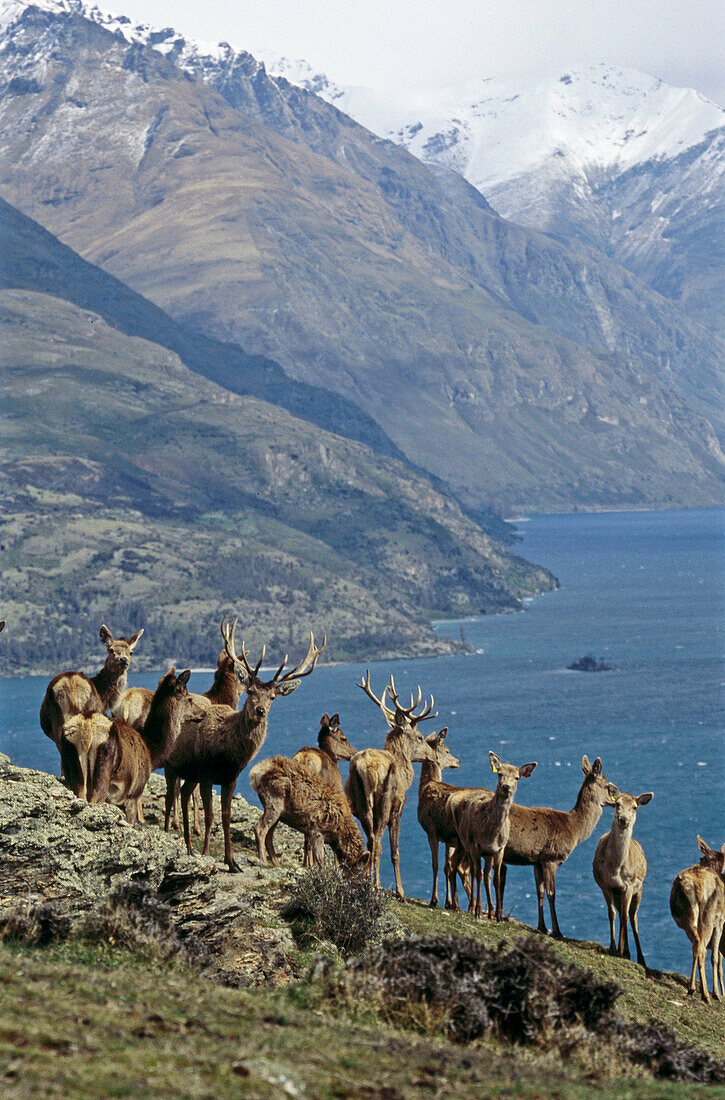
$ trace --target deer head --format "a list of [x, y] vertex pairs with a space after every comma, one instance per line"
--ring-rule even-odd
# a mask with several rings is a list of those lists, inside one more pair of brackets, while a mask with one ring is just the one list
[[107, 655], [105, 666], [108, 671], [114, 675], [120, 675], [126, 672], [130, 664], [131, 655], [140, 638], [144, 632], [143, 628], [127, 640], [121, 637], [114, 639], [107, 627], [102, 624], [99, 634], [101, 641], [106, 645]]
[[592, 765], [584, 754], [581, 765], [585, 778], [582, 788], [582, 793], [586, 790], [590, 792], [601, 807], [615, 804], [620, 793], [616, 785], [608, 782], [603, 775], [601, 758], [597, 757]]
[[257, 720], [261, 721], [266, 717], [273, 700], [278, 696], [289, 695], [298, 688], [302, 677], [309, 675], [315, 668], [319, 657], [326, 645], [326, 636], [319, 647], [315, 645], [314, 635], [310, 632], [310, 641], [307, 653], [299, 663], [285, 672], [288, 656], [287, 654], [270, 681], [262, 681], [258, 674], [265, 656], [266, 649], [264, 645], [257, 664], [252, 668], [243, 640], [239, 655], [235, 652], [234, 635], [237, 619], [228, 627], [225, 616], [221, 624], [221, 631], [224, 641], [226, 654], [234, 663], [234, 671], [239, 681], [243, 684], [248, 696], [244, 709]]
[[719, 851], [711, 849], [703, 839], [698, 834], [697, 841], [698, 847], [701, 853], [700, 864], [720, 874], [725, 874], [725, 843]]
[[[385, 687], [380, 699], [373, 693], [370, 683], [370, 673], [367, 669], [365, 676], [361, 682], [357, 684], [380, 708], [392, 732], [405, 737], [409, 744], [411, 762], [435, 761], [435, 752], [417, 728], [419, 722], [436, 717], [438, 712], [433, 712], [434, 699], [431, 695], [430, 703], [424, 702], [422, 711], [416, 715], [415, 708], [421, 704], [422, 693], [419, 685], [416, 699], [411, 692], [409, 707], [405, 707], [399, 700], [392, 674], [389, 682]], [[389, 692], [393, 704], [392, 708], [387, 706], [385, 700]]]
[[614, 806], [613, 824], [620, 830], [625, 831], [633, 828], [639, 806], [648, 804], [653, 799], [653, 793], [649, 792], [636, 796], [621, 792], [617, 796]]
[[443, 727], [439, 732], [430, 734], [426, 739], [427, 744], [433, 749], [435, 756], [435, 761], [440, 769], [451, 768], [456, 768], [460, 766], [460, 761], [452, 755], [445, 743], [448, 732], [448, 727]]
[[320, 721], [320, 730], [318, 736], [318, 744], [333, 754], [336, 760], [350, 760], [356, 751], [340, 727], [339, 714], [335, 714], [330, 718], [326, 711]]
[[492, 771], [498, 776], [497, 791], [505, 801], [509, 802], [513, 801], [519, 780], [523, 778], [529, 778], [537, 766], [536, 762], [524, 764], [519, 768], [513, 765], [502, 762], [495, 752], [489, 751], [489, 760]]

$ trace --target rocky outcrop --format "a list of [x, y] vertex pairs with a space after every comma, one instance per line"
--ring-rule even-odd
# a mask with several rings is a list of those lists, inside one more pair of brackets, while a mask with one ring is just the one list
[[282, 863], [281, 869], [262, 868], [253, 852], [253, 826], [259, 812], [238, 796], [233, 801], [232, 832], [242, 874], [229, 875], [215, 859], [188, 855], [177, 833], [164, 833], [157, 823], [162, 822], [163, 780], [153, 775], [144, 796], [146, 826], [129, 826], [122, 811], [108, 804], [92, 805], [78, 798], [55, 776], [14, 766], [7, 757], [0, 755], [0, 925], [14, 914], [53, 904], [59, 920], [73, 923], [106, 904], [111, 892], [125, 886], [142, 885], [152, 889], [168, 907], [170, 932], [194, 945], [193, 952], [205, 958], [210, 975], [231, 985], [278, 984], [292, 977], [295, 946], [291, 931], [278, 914], [300, 870], [301, 838], [280, 826], [278, 849]]

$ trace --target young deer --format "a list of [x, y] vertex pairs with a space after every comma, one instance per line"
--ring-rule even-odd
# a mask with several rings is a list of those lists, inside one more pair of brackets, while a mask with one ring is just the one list
[[723, 930], [725, 926], [725, 843], [719, 852], [711, 849], [699, 835], [697, 841], [702, 857], [699, 863], [680, 872], [673, 882], [670, 897], [670, 909], [674, 920], [685, 932], [692, 944], [693, 962], [688, 991], [692, 995], [695, 990], [696, 972], [699, 966], [702, 999], [710, 1004], [705, 968], [706, 952], [710, 949], [713, 974], [713, 995], [717, 1001], [725, 994], [723, 987], [722, 952]]
[[446, 909], [451, 908], [450, 871], [452, 854], [458, 839], [452, 820], [446, 810], [446, 804], [450, 795], [461, 788], [442, 782], [442, 768], [459, 768], [460, 761], [452, 755], [445, 744], [448, 728], [444, 726], [439, 733], [430, 734], [425, 740], [433, 751], [435, 759], [423, 761], [419, 780], [417, 816], [420, 824], [427, 835], [431, 851], [433, 879], [433, 885], [430, 906], [438, 906], [439, 843], [443, 843], [445, 847], [444, 873], [446, 882]]
[[[593, 862], [593, 872], [595, 880], [601, 889], [608, 907], [610, 931], [610, 954], [630, 959], [627, 929], [628, 919], [631, 923], [637, 951], [637, 962], [647, 969], [639, 938], [637, 917], [647, 865], [642, 847], [632, 836], [638, 808], [649, 803], [653, 797], [652, 791], [636, 796], [620, 792], [615, 802], [612, 829], [599, 840]], [[615, 945], [615, 916], [618, 912], [619, 918], [619, 942]]]
[[[292, 756], [293, 761], [303, 764], [327, 783], [343, 792], [343, 784], [338, 765], [339, 760], [350, 760], [356, 751], [340, 727], [339, 713], [334, 714], [331, 719], [326, 711], [321, 719], [318, 737], [318, 748], [302, 747]], [[308, 867], [313, 865], [313, 858], [307, 836], [305, 836], [303, 866]]]
[[[402, 814], [408, 790], [414, 777], [412, 762], [436, 759], [434, 751], [417, 728], [418, 722], [435, 717], [438, 712], [432, 713], [433, 696], [417, 716], [414, 711], [421, 701], [421, 690], [419, 686], [417, 699], [405, 707], [399, 702], [392, 675], [379, 700], [371, 690], [369, 670], [363, 681], [357, 685], [379, 706], [389, 727], [384, 750], [366, 749], [352, 756], [346, 789], [353, 813], [361, 822], [366, 835], [371, 859], [369, 870], [374, 877], [376, 885], [380, 887], [380, 862], [382, 851], [382, 835], [387, 827], [389, 834], [391, 855], [398, 897], [404, 897], [399, 865], [399, 838]], [[385, 701], [388, 692], [395, 708], [386, 707]]]
[[113, 710], [125, 689], [128, 669], [133, 651], [143, 632], [143, 628], [129, 639], [120, 638], [114, 639], [107, 627], [102, 624], [99, 634], [107, 649], [107, 657], [103, 668], [93, 677], [74, 671], [62, 673], [53, 678], [47, 688], [40, 709], [40, 724], [43, 731], [60, 749], [60, 737], [64, 722], [74, 715]]
[[102, 715], [85, 716], [91, 725], [91, 734], [97, 738], [95, 745], [90, 739], [95, 759], [85, 761], [86, 793], [89, 803], [99, 803], [105, 801], [124, 806], [128, 822], [133, 824], [140, 819], [141, 797], [151, 772], [162, 764], [178, 732], [183, 715], [189, 706], [190, 698], [186, 687], [190, 674], [188, 668], [177, 677], [173, 668], [160, 678], [143, 730], [139, 732], [118, 719], [109, 719]]
[[[503, 763], [495, 753], [489, 752], [491, 770], [499, 776], [493, 797], [464, 791], [450, 795], [448, 805], [461, 845], [471, 865], [476, 884], [475, 905], [472, 891], [469, 906], [477, 918], [482, 916], [481, 891], [482, 870], [481, 859], [485, 856], [485, 885], [489, 919], [493, 919], [494, 913], [490, 888], [491, 868], [493, 864], [496, 899], [495, 919], [503, 921], [503, 893], [501, 881], [501, 868], [510, 831], [510, 813], [519, 779], [530, 777], [537, 765], [535, 761], [518, 767]], [[460, 847], [453, 858], [451, 870], [453, 876], [458, 867]]]
[[205, 828], [203, 854], [208, 854], [212, 815], [212, 788], [214, 784], [221, 784], [222, 820], [226, 862], [230, 871], [238, 873], [241, 869], [234, 859], [231, 841], [231, 807], [234, 790], [240, 772], [258, 752], [266, 736], [268, 712], [275, 698], [290, 694], [299, 686], [302, 677], [309, 675], [314, 669], [326, 643], [324, 638], [321, 647], [316, 647], [311, 633], [307, 655], [294, 667], [286, 672], [287, 654], [270, 681], [262, 681], [258, 675], [265, 653], [264, 647], [257, 665], [252, 669], [243, 641], [240, 655], [235, 654], [234, 643], [235, 620], [230, 629], [222, 621], [222, 628], [227, 656], [233, 661], [235, 675], [245, 687], [248, 696], [239, 712], [218, 704], [209, 707], [201, 721], [193, 725], [185, 724], [166, 761], [168, 765], [166, 808], [169, 814], [176, 776], [184, 780], [181, 795], [184, 836], [188, 852], [192, 853], [188, 816], [188, 802], [192, 789], [199, 783], [204, 808]]
[[263, 813], [255, 828], [258, 856], [266, 864], [268, 855], [275, 867], [279, 865], [273, 843], [273, 834], [277, 823], [281, 821], [304, 834], [306, 843], [318, 864], [324, 863], [324, 842], [330, 844], [340, 864], [347, 869], [363, 870], [369, 860], [369, 855], [364, 846], [341, 786], [329, 783], [300, 760], [276, 756], [255, 765], [250, 771], [249, 779], [263, 806]]

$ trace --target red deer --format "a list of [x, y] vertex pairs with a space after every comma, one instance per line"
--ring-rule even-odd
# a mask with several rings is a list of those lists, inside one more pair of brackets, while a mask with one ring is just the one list
[[[336, 712], [331, 719], [326, 712], [321, 718], [317, 748], [303, 747], [294, 754], [292, 760], [298, 763], [303, 763], [310, 770], [321, 777], [327, 783], [343, 791], [343, 784], [338, 765], [339, 760], [350, 760], [356, 751], [340, 727], [339, 716]], [[313, 860], [306, 835], [302, 865], [306, 867], [312, 866]]]
[[[446, 809], [448, 798], [452, 793], [461, 789], [442, 781], [442, 768], [459, 768], [460, 761], [452, 755], [444, 743], [449, 729], [445, 727], [438, 733], [430, 734], [425, 740], [432, 749], [436, 759], [423, 761], [419, 781], [417, 814], [419, 823], [427, 835], [431, 851], [433, 879], [433, 886], [430, 904], [433, 908], [438, 905], [439, 842], [445, 845], [444, 873], [446, 882], [446, 909], [452, 908], [451, 891], [449, 881], [452, 855], [458, 840], [454, 825]], [[467, 877], [463, 880], [468, 894]]]
[[[472, 890], [469, 906], [477, 918], [482, 916], [481, 889], [482, 872], [481, 861], [485, 856], [485, 885], [489, 920], [494, 917], [490, 886], [491, 869], [493, 865], [496, 897], [495, 919], [503, 921], [503, 893], [501, 881], [501, 867], [510, 832], [510, 813], [519, 779], [530, 777], [537, 766], [535, 762], [525, 764], [520, 767], [505, 763], [493, 752], [488, 752], [491, 770], [499, 776], [493, 797], [475, 792], [462, 791], [450, 796], [448, 806], [462, 848], [469, 860], [476, 885], [475, 903]], [[458, 859], [454, 854], [451, 870], [452, 875], [458, 868]]]
[[[222, 820], [225, 851], [224, 858], [230, 871], [238, 873], [241, 869], [234, 859], [231, 841], [231, 807], [234, 790], [240, 772], [258, 752], [266, 736], [268, 712], [275, 698], [291, 694], [299, 685], [302, 677], [312, 672], [326, 643], [324, 638], [321, 647], [316, 647], [312, 633], [307, 654], [295, 667], [284, 672], [287, 654], [270, 681], [262, 681], [258, 675], [265, 652], [264, 647], [258, 663], [252, 669], [243, 641], [240, 656], [234, 650], [235, 620], [230, 629], [222, 622], [226, 654], [233, 660], [235, 675], [244, 685], [247, 696], [241, 711], [236, 712], [227, 707], [216, 705], [210, 707], [200, 722], [183, 728], [168, 757], [169, 773], [184, 780], [181, 795], [184, 836], [188, 852], [192, 852], [188, 819], [188, 800], [193, 787], [199, 784], [204, 808], [205, 828], [203, 854], [208, 854], [212, 815], [212, 788], [214, 784], [221, 784]], [[167, 813], [170, 805], [169, 783], [167, 779]]]
[[702, 857], [699, 863], [680, 872], [674, 880], [670, 895], [670, 909], [674, 920], [685, 932], [692, 944], [693, 962], [688, 991], [692, 995], [695, 990], [696, 972], [699, 966], [702, 999], [710, 1004], [705, 968], [706, 952], [710, 949], [713, 974], [713, 995], [718, 1001], [724, 993], [722, 961], [723, 931], [725, 924], [725, 843], [719, 852], [711, 849], [699, 835], [697, 841]]
[[[574, 807], [566, 812], [544, 807], [525, 807], [513, 803], [509, 814], [510, 827], [509, 838], [504, 851], [504, 865], [533, 866], [538, 906], [538, 931], [547, 932], [544, 916], [544, 893], [547, 897], [551, 913], [552, 933], [555, 938], [563, 938], [557, 920], [555, 906], [555, 882], [557, 869], [569, 857], [576, 846], [590, 836], [597, 824], [606, 805], [613, 805], [619, 793], [615, 785], [608, 783], [602, 773], [602, 762], [598, 756], [591, 766], [586, 755], [582, 760], [583, 781]], [[504, 866], [501, 876], [502, 906], [506, 879]], [[454, 909], [458, 908], [454, 883], [453, 888]]]
[[103, 668], [93, 677], [74, 671], [62, 673], [53, 678], [47, 688], [40, 709], [40, 724], [43, 731], [60, 748], [60, 736], [64, 722], [74, 715], [113, 710], [125, 690], [128, 669], [133, 651], [143, 632], [143, 628], [129, 639], [120, 638], [114, 639], [107, 627], [102, 625], [99, 634], [107, 649], [107, 657]]
[[329, 843], [341, 865], [348, 869], [363, 870], [370, 858], [364, 846], [341, 786], [331, 784], [308, 767], [304, 761], [276, 756], [257, 764], [250, 770], [249, 779], [263, 806], [263, 812], [255, 828], [258, 856], [266, 864], [268, 855], [275, 867], [279, 865], [273, 843], [273, 834], [277, 823], [281, 821], [304, 834], [306, 843], [318, 864], [324, 862], [324, 842]]
[[[424, 704], [422, 712], [415, 716], [414, 710], [421, 703], [421, 690], [419, 686], [417, 699], [405, 707], [399, 702], [392, 675], [379, 700], [371, 690], [369, 670], [364, 679], [358, 686], [379, 706], [389, 727], [384, 749], [365, 749], [353, 756], [346, 790], [355, 816], [361, 821], [371, 856], [369, 872], [380, 887], [380, 862], [382, 851], [382, 835], [387, 827], [389, 833], [391, 857], [398, 896], [404, 897], [399, 865], [399, 835], [406, 794], [414, 778], [412, 763], [436, 758], [434, 751], [417, 728], [418, 723], [436, 716], [432, 711], [434, 699]], [[389, 691], [395, 709], [386, 706], [385, 698]]]
[[[638, 808], [649, 803], [653, 797], [652, 791], [636, 796], [620, 792], [615, 803], [612, 828], [599, 840], [593, 862], [593, 872], [595, 880], [601, 889], [608, 907], [610, 931], [610, 942], [609, 953], [630, 959], [627, 931], [628, 919], [631, 923], [637, 951], [637, 962], [647, 969], [639, 938], [637, 917], [647, 865], [642, 847], [632, 836]], [[615, 945], [615, 915], [619, 914], [619, 943]]]

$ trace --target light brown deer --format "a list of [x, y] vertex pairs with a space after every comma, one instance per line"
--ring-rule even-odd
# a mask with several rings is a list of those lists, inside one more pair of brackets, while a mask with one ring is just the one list
[[230, 629], [223, 620], [222, 625], [226, 653], [234, 663], [235, 676], [243, 683], [247, 694], [243, 707], [237, 712], [225, 706], [212, 705], [200, 722], [183, 728], [168, 756], [167, 799], [166, 806], [168, 814], [173, 796], [173, 776], [184, 780], [181, 795], [184, 836], [188, 852], [192, 853], [188, 816], [188, 802], [192, 789], [199, 783], [204, 808], [205, 828], [203, 854], [208, 854], [212, 815], [212, 788], [214, 784], [221, 784], [222, 820], [226, 863], [231, 872], [241, 871], [234, 858], [231, 841], [231, 808], [234, 789], [240, 772], [258, 752], [266, 736], [268, 711], [276, 697], [291, 694], [300, 684], [301, 678], [312, 673], [327, 641], [317, 648], [312, 633], [307, 653], [297, 665], [285, 672], [287, 654], [270, 681], [262, 681], [258, 675], [265, 653], [264, 647], [257, 665], [252, 669], [243, 641], [240, 655], [235, 654], [234, 643], [235, 620]]
[[[311, 771], [318, 775], [326, 782], [343, 792], [343, 783], [338, 764], [339, 760], [350, 760], [356, 751], [340, 727], [339, 713], [334, 714], [331, 719], [326, 711], [321, 720], [318, 735], [318, 747], [302, 747], [293, 755], [292, 760], [303, 764]], [[311, 867], [314, 861], [306, 835], [302, 866]]]
[[[525, 807], [513, 803], [509, 814], [510, 826], [509, 838], [504, 851], [504, 865], [501, 876], [502, 906], [506, 880], [505, 865], [533, 866], [538, 906], [538, 931], [547, 932], [544, 916], [544, 894], [548, 897], [552, 926], [552, 933], [555, 938], [562, 938], [555, 910], [555, 882], [557, 869], [569, 857], [576, 846], [590, 836], [597, 824], [606, 805], [613, 805], [619, 793], [617, 787], [606, 780], [602, 772], [602, 761], [598, 756], [591, 766], [586, 755], [582, 759], [583, 781], [574, 807], [567, 812], [545, 807]], [[459, 908], [453, 884], [454, 909]]]
[[[479, 793], [459, 792], [450, 796], [448, 806], [462, 848], [469, 860], [476, 886], [475, 902], [472, 891], [468, 908], [477, 917], [482, 917], [481, 888], [482, 873], [481, 860], [485, 857], [485, 885], [489, 919], [493, 919], [494, 913], [490, 888], [491, 869], [493, 865], [496, 897], [495, 919], [503, 921], [503, 894], [501, 880], [501, 868], [510, 830], [510, 813], [519, 779], [530, 777], [536, 767], [536, 762], [524, 764], [519, 768], [501, 761], [497, 755], [490, 751], [489, 760], [492, 771], [498, 775], [497, 786], [492, 797]], [[454, 855], [450, 872], [454, 874], [458, 867], [458, 856]]]
[[[648, 868], [642, 847], [632, 836], [638, 808], [649, 803], [653, 797], [652, 791], [637, 796], [620, 792], [615, 802], [612, 829], [599, 840], [593, 862], [593, 875], [604, 896], [608, 910], [610, 930], [610, 954], [630, 959], [627, 930], [628, 920], [631, 924], [637, 951], [637, 962], [647, 969], [639, 938], [637, 914], [641, 899], [643, 883]], [[615, 944], [615, 914], [619, 914], [619, 941]]]
[[324, 842], [329, 843], [342, 867], [352, 870], [364, 870], [370, 857], [364, 846], [341, 786], [329, 783], [306, 765], [304, 761], [275, 756], [256, 765], [250, 770], [249, 779], [263, 806], [263, 812], [255, 828], [258, 856], [264, 864], [268, 857], [276, 867], [280, 865], [272, 843], [275, 826], [280, 821], [303, 833], [316, 863], [324, 864]]
[[40, 709], [40, 724], [43, 731], [60, 749], [60, 738], [63, 725], [68, 718], [78, 714], [101, 713], [114, 708], [125, 690], [128, 669], [133, 651], [143, 633], [143, 628], [128, 639], [114, 638], [104, 624], [100, 629], [99, 635], [107, 649], [107, 657], [103, 668], [93, 677], [74, 671], [64, 672], [53, 678], [47, 688]]
[[719, 852], [711, 849], [699, 835], [697, 841], [702, 857], [699, 863], [680, 872], [674, 880], [670, 895], [670, 909], [674, 920], [685, 932], [692, 945], [693, 962], [688, 991], [692, 995], [695, 990], [696, 971], [699, 967], [702, 999], [710, 1004], [705, 968], [707, 950], [710, 949], [713, 974], [713, 995], [717, 1001], [724, 995], [722, 959], [723, 933], [725, 925], [725, 843]]
[[[139, 820], [141, 797], [151, 772], [162, 764], [178, 732], [182, 717], [191, 705], [186, 685], [190, 675], [188, 668], [177, 676], [173, 667], [159, 681], [143, 730], [139, 732], [120, 720], [96, 714], [83, 716], [92, 728], [85, 737], [82, 728], [78, 746], [79, 760], [87, 744], [93, 753], [93, 762], [87, 757], [79, 770], [85, 782], [85, 794], [90, 803], [108, 802], [124, 806], [128, 822], [132, 824]], [[81, 797], [82, 789], [79, 785], [74, 792]]]
[[[446, 884], [446, 909], [452, 908], [450, 880], [451, 860], [458, 838], [451, 816], [446, 810], [449, 795], [462, 789], [442, 781], [442, 768], [459, 768], [460, 761], [452, 755], [445, 744], [448, 728], [444, 726], [439, 732], [428, 735], [426, 742], [433, 750], [435, 759], [423, 761], [419, 781], [417, 814], [419, 823], [427, 835], [431, 851], [433, 879], [433, 885], [430, 906], [438, 906], [439, 843], [443, 843], [445, 847], [444, 872]], [[466, 866], [459, 867], [466, 892], [471, 899]]]
[[[438, 713], [432, 711], [434, 699], [424, 703], [422, 711], [417, 715], [413, 712], [421, 702], [421, 690], [418, 686], [418, 697], [405, 708], [399, 701], [392, 675], [379, 700], [370, 687], [370, 675], [368, 670], [364, 679], [358, 686], [379, 706], [389, 727], [384, 749], [365, 749], [352, 757], [346, 790], [354, 814], [362, 823], [371, 856], [369, 872], [380, 887], [380, 863], [382, 851], [382, 835], [387, 827], [389, 833], [391, 857], [398, 896], [404, 897], [399, 865], [399, 838], [402, 814], [408, 790], [414, 778], [412, 763], [435, 759], [435, 753], [416, 726], [422, 721], [434, 718]], [[387, 707], [385, 701], [389, 692], [395, 709]]]
[[106, 743], [114, 722], [104, 714], [96, 712], [88, 714], [75, 715], [67, 720], [62, 727], [60, 742], [60, 750], [63, 774], [68, 785], [77, 797], [89, 801], [96, 771], [96, 763], [100, 747]]

